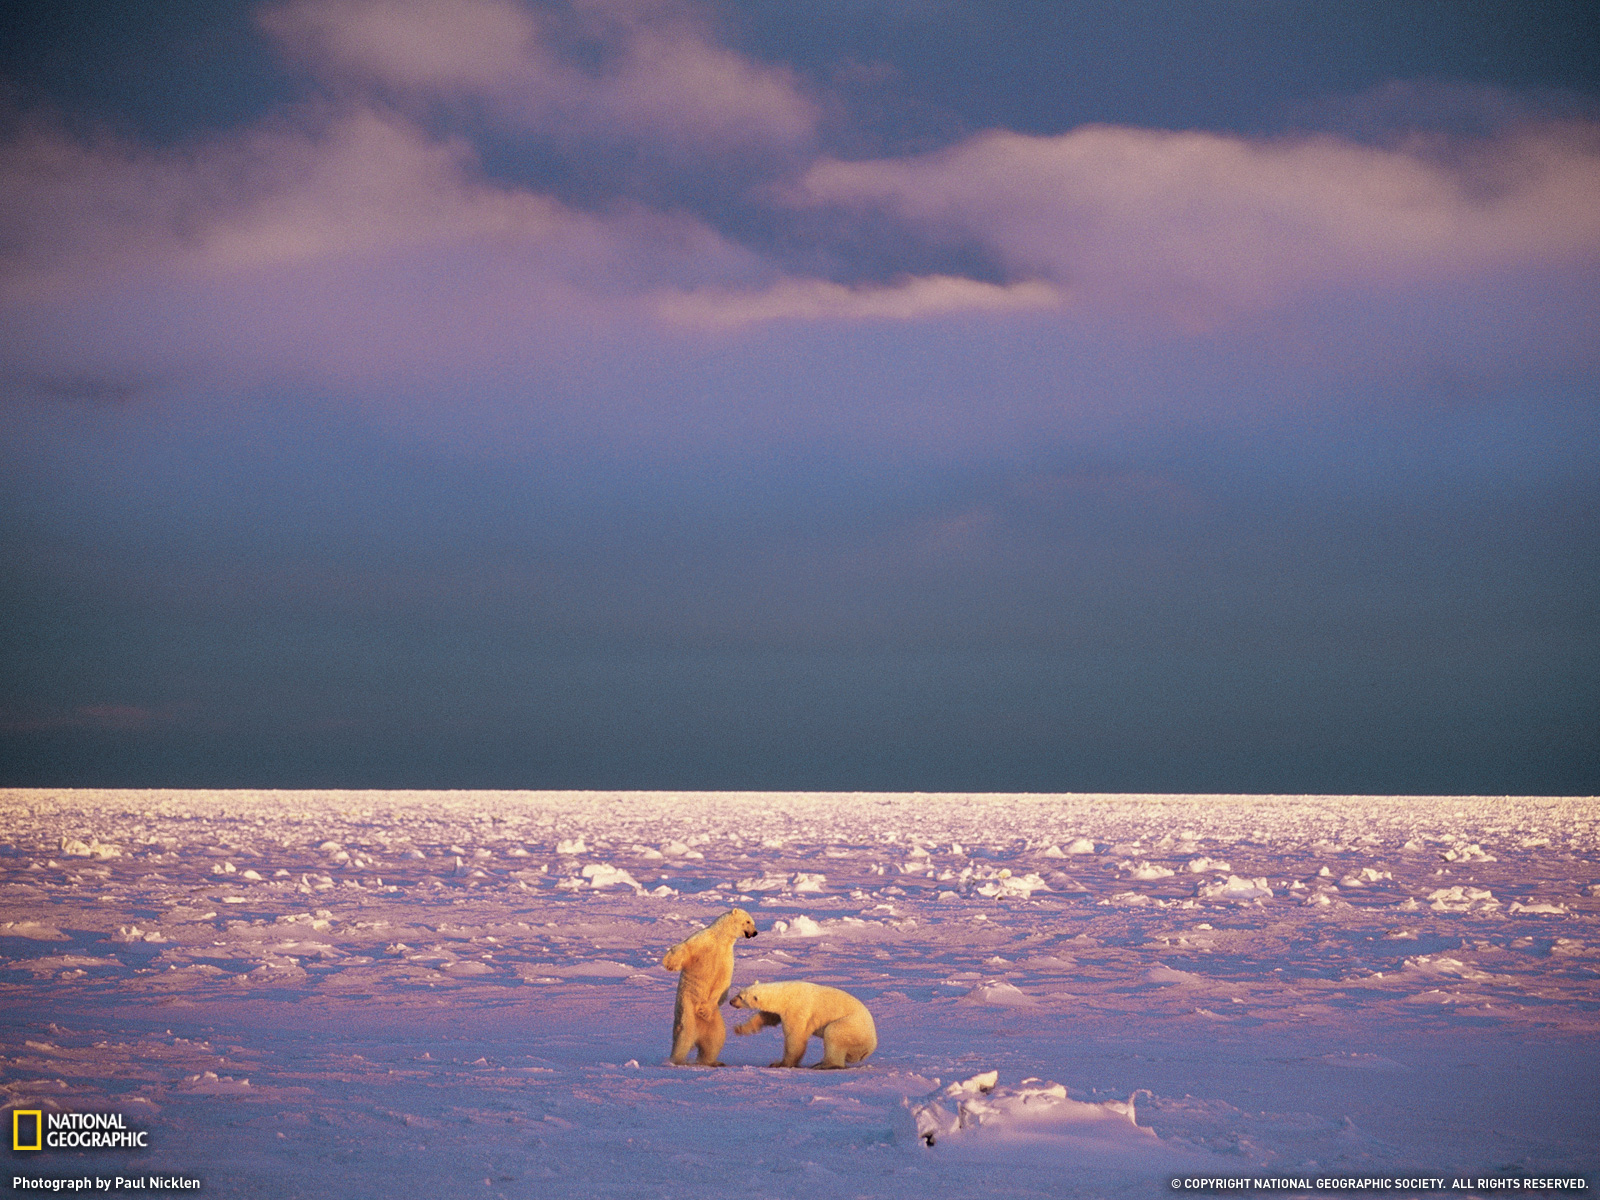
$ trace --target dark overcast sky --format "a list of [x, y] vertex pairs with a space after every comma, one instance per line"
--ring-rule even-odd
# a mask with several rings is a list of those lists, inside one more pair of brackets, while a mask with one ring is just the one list
[[972, 3], [864, 0], [708, 5], [650, 0], [307, 0], [195, 3], [0, 4], [0, 785], [85, 785], [1572, 793], [1600, 792], [1600, 288], [1600, 38], [1590, 3]]

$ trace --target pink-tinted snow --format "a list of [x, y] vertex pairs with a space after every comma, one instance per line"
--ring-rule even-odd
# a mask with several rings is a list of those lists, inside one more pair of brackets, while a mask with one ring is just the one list
[[[203, 1196], [765, 1197], [1148, 1196], [1187, 1176], [1578, 1177], [1600, 1184], [1600, 811], [1593, 799], [1464, 798], [110, 791], [0, 791], [0, 1084], [8, 1109], [119, 1111], [152, 1135], [149, 1151], [11, 1153], [12, 1175], [200, 1176]], [[872, 1008], [881, 1044], [864, 1068], [835, 1072], [767, 1070], [782, 1035], [729, 1036], [723, 1069], [665, 1066], [676, 978], [658, 966], [663, 949], [735, 904], [754, 913], [762, 936], [737, 947], [735, 982], [799, 977], [848, 989]]]

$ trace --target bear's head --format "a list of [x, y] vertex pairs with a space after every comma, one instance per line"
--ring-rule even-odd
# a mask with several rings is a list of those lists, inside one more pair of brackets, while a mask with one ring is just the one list
[[760, 1009], [758, 990], [761, 986], [759, 979], [746, 986], [728, 1002], [734, 1008]]
[[745, 910], [736, 908], [723, 915], [716, 924], [724, 928], [728, 933], [746, 938], [755, 938], [758, 932], [752, 916]]

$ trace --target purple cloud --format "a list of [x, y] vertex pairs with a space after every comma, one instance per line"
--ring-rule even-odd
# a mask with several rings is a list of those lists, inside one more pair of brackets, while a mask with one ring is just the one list
[[654, 306], [654, 312], [670, 324], [709, 329], [725, 329], [771, 321], [907, 321], [972, 312], [1013, 312], [1059, 308], [1063, 298], [1054, 286], [1033, 280], [1007, 285], [951, 276], [906, 277], [885, 285], [845, 285], [822, 279], [786, 278], [759, 290], [734, 290], [722, 287], [666, 292]]
[[1600, 247], [1600, 125], [1573, 123], [1522, 128], [1447, 158], [1434, 140], [1383, 149], [1330, 136], [1264, 139], [1207, 133], [1092, 126], [1049, 138], [993, 130], [937, 152], [904, 159], [849, 162], [822, 159], [810, 168], [796, 191], [800, 202], [837, 205], [849, 214], [884, 209], [935, 238], [976, 242], [997, 256], [1014, 278], [1047, 281], [1065, 290], [1076, 307], [1157, 314], [1198, 330], [1238, 313], [1276, 307], [1305, 292], [1329, 286], [1385, 289], [1596, 261]]
[[0, 227], [11, 251], [0, 265], [0, 306], [10, 326], [3, 353], [12, 378], [116, 378], [219, 373], [244, 378], [302, 374], [347, 380], [425, 364], [443, 368], [519, 355], [566, 326], [601, 327], [651, 304], [660, 289], [755, 280], [769, 272], [753, 255], [691, 217], [622, 204], [603, 214], [582, 212], [535, 191], [492, 181], [481, 172], [473, 149], [461, 139], [435, 137], [393, 111], [353, 106], [308, 111], [198, 145], [162, 151], [105, 139], [88, 143], [36, 122], [12, 142], [0, 163]]
[[[1370, 145], [1332, 134], [1273, 138], [1096, 126], [1047, 137], [992, 130], [931, 153], [845, 162], [815, 149], [817, 104], [787, 71], [731, 51], [697, 10], [674, 4], [588, 1], [560, 11], [496, 0], [442, 6], [417, 0], [294, 0], [262, 10], [261, 24], [318, 74], [326, 94], [232, 132], [161, 149], [109, 135], [84, 138], [39, 118], [18, 123], [0, 156], [0, 372], [14, 385], [48, 395], [129, 394], [172, 380], [228, 381], [234, 387], [288, 379], [394, 397], [401, 390], [538, 394], [540, 408], [615, 431], [699, 424], [712, 441], [805, 422], [904, 437], [912, 410], [951, 439], [994, 436], [972, 408], [1003, 407], [1003, 424], [1032, 429], [1180, 405], [1195, 414], [1229, 396], [1315, 395], [1356, 374], [1392, 383], [1445, 369], [1473, 374], [1592, 365], [1600, 232], [1600, 125], [1579, 119], [1509, 121], [1475, 140], [1432, 135]], [[614, 197], [584, 206], [487, 167], [470, 120], [433, 120], [429, 103], [476, 104], [530, 137], [626, 139], [668, 155], [758, 157], [779, 146], [799, 164], [785, 187], [729, 182], [726, 199], [774, 234], [748, 237], [691, 204]], [[928, 357], [1010, 344], [988, 369], [1011, 384], [935, 397], [906, 370], [878, 382], [872, 405], [774, 379], [799, 355], [825, 379], [840, 354], [899, 354]], [[749, 383], [728, 392], [702, 383], [705, 354], [735, 354]], [[875, 274], [851, 275], [850, 249], [876, 240], [891, 247]], [[969, 255], [968, 269], [931, 269], [913, 251], [930, 246]], [[929, 375], [950, 387], [960, 368]]]
[[687, 5], [656, 0], [582, 0], [565, 9], [535, 8], [504, 0], [293, 0], [261, 10], [260, 25], [334, 86], [384, 90], [411, 104], [445, 102], [474, 105], [500, 123], [567, 141], [586, 139], [645, 143], [682, 152], [720, 154], [800, 147], [812, 140], [820, 109], [786, 68], [758, 63], [718, 43], [709, 16]]

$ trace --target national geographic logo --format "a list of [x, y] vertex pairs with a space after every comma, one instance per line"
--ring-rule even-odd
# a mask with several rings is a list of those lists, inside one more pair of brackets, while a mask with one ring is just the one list
[[43, 1135], [43, 1125], [42, 1110], [13, 1110], [13, 1151], [37, 1151], [42, 1149]]
[[124, 1149], [145, 1149], [149, 1147], [148, 1131], [129, 1128], [122, 1113], [80, 1113], [17, 1109], [12, 1112], [13, 1151]]

